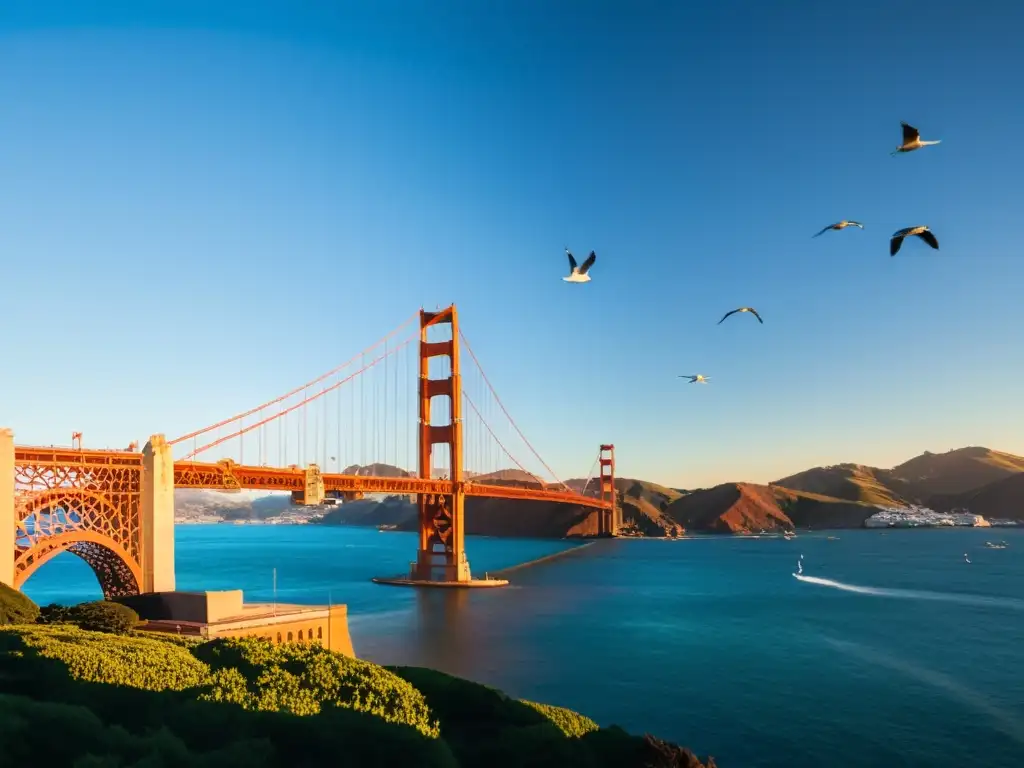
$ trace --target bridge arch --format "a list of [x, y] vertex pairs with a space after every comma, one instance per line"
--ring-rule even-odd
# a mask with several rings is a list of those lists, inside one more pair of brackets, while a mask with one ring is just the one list
[[[123, 509], [101, 492], [71, 488], [59, 488], [31, 495], [23, 504], [16, 531], [14, 587], [20, 589], [32, 574], [55, 556], [68, 550], [86, 562], [97, 577], [105, 597], [112, 598], [140, 593], [143, 581], [141, 564], [137, 555], [139, 551], [139, 530], [130, 523], [138, 520], [132, 509]], [[129, 506], [137, 507], [138, 501], [136, 497]]]

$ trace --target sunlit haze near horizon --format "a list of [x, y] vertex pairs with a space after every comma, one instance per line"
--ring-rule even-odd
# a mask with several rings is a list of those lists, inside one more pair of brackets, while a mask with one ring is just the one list
[[[18, 444], [67, 444], [79, 429], [89, 445], [121, 447], [157, 432], [176, 437], [279, 395], [355, 355], [419, 309], [457, 303], [464, 332], [511, 415], [561, 478], [585, 475], [600, 443], [615, 443], [618, 473], [688, 489], [731, 480], [770, 481], [812, 466], [848, 461], [889, 467], [920, 453], [977, 445], [1024, 455], [1023, 360], [1019, 313], [1024, 259], [1015, 229], [1024, 201], [1019, 172], [1024, 165], [1024, 105], [1018, 97], [1024, 5], [981, 2], [921, 7], [918, 2], [814, 3], [617, 3], [329, 2], [169, 3], [97, 0], [22, 4], [0, 10], [0, 286], [0, 426], [12, 427]], [[915, 239], [891, 259], [887, 240], [896, 229], [929, 224], [942, 246], [937, 253]], [[599, 255], [589, 285], [566, 284], [565, 245], [582, 261], [592, 248]], [[942, 144], [894, 158], [903, 119]], [[745, 304], [758, 308], [765, 324], [745, 314], [715, 325], [725, 312]], [[810, 236], [842, 218], [866, 227]], [[677, 377], [698, 372], [711, 378], [707, 387]]]

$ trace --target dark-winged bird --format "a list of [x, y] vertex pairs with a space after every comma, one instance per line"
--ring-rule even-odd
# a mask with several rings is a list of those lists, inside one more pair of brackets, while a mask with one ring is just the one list
[[916, 226], [898, 230], [892, 237], [890, 243], [890, 255], [894, 257], [901, 248], [904, 238], [913, 236], [917, 236], [934, 249], [939, 250], [939, 244], [934, 234], [930, 231], [928, 226]]
[[754, 308], [748, 307], [741, 307], [725, 314], [718, 324], [720, 324], [731, 315], [738, 313], [750, 313], [757, 318], [759, 322], [763, 324], [763, 320]]
[[863, 224], [855, 221], [844, 220], [824, 228], [812, 237], [817, 237], [830, 230], [841, 230], [851, 226], [863, 229]]
[[914, 151], [926, 146], [941, 143], [941, 140], [925, 141], [921, 141], [919, 130], [902, 121], [903, 143], [891, 154], [894, 155]]
[[696, 375], [681, 375], [678, 377], [688, 379], [690, 383], [702, 383], [706, 384], [710, 377], [703, 376], [703, 375], [698, 374]]
[[581, 266], [578, 266], [574, 257], [566, 246], [566, 254], [568, 258], [570, 267], [570, 276], [561, 278], [566, 282], [581, 283], [592, 281], [590, 277], [587, 273], [596, 261], [596, 254], [593, 250]]

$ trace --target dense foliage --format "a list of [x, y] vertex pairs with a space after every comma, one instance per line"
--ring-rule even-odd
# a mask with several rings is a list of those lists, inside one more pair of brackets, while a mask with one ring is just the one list
[[104, 600], [83, 603], [72, 606], [52, 604], [43, 607], [40, 612], [39, 621], [46, 624], [67, 623], [73, 624], [85, 630], [115, 634], [129, 634], [140, 622], [139, 616], [133, 609], [119, 603]]
[[[286, 766], [290, 768], [329, 764], [372, 766], [414, 765], [418, 768], [593, 767], [702, 768], [690, 752], [654, 739], [634, 737], [617, 728], [601, 729], [592, 721], [570, 710], [512, 699], [496, 690], [424, 668], [386, 668], [333, 653], [314, 645], [273, 645], [257, 639], [190, 642], [137, 632], [126, 636], [93, 633], [68, 624], [34, 625], [0, 629], [0, 753], [13, 764], [96, 766]], [[60, 739], [39, 738], [38, 733], [61, 732]]]
[[0, 625], [21, 624], [26, 624], [35, 622], [39, 616], [40, 610], [32, 600], [19, 591], [12, 588], [0, 582]]

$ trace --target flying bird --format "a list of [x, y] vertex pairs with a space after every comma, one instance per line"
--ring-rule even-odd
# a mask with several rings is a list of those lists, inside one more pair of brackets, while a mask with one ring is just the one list
[[706, 384], [710, 377], [703, 376], [703, 375], [698, 374], [696, 375], [681, 375], [678, 377], [688, 379], [690, 383], [702, 383]]
[[718, 324], [720, 324], [731, 315], [738, 313], [750, 313], [757, 318], [759, 322], [763, 324], [763, 320], [754, 308], [748, 307], [741, 307], [725, 314]]
[[592, 281], [590, 277], [587, 273], [596, 261], [596, 254], [593, 250], [581, 266], [578, 266], [574, 257], [566, 246], [566, 254], [568, 258], [570, 267], [570, 276], [561, 278], [566, 282], [581, 283]]
[[939, 244], [934, 234], [930, 231], [928, 226], [916, 226], [898, 230], [892, 237], [890, 243], [890, 255], [895, 256], [901, 248], [904, 238], [912, 236], [916, 236], [921, 238], [925, 242], [934, 249], [939, 250]]
[[925, 146], [941, 143], [941, 140], [923, 141], [920, 138], [920, 131], [905, 122], [901, 122], [903, 137], [903, 144], [890, 154], [894, 156], [897, 154], [909, 152], [920, 149]]
[[855, 221], [844, 220], [824, 228], [812, 237], [817, 237], [830, 230], [841, 230], [852, 226], [864, 229], [863, 224]]

